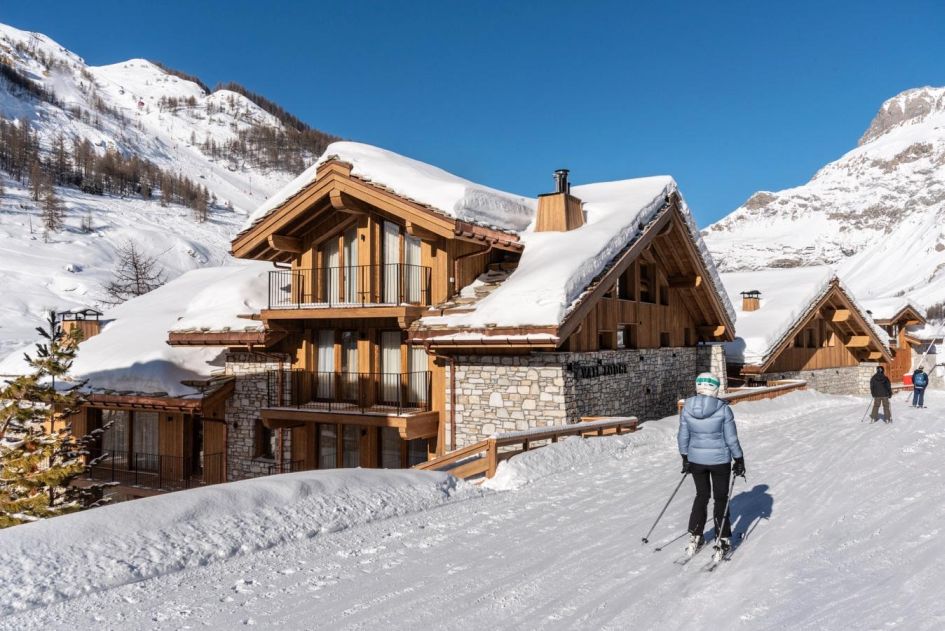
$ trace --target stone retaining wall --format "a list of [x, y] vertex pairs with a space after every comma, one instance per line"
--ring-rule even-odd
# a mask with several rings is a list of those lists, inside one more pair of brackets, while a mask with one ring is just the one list
[[[283, 366], [270, 352], [264, 355], [260, 353], [238, 352], [226, 354], [225, 374], [235, 376], [235, 391], [227, 402], [225, 418], [228, 425], [227, 474], [228, 482], [270, 474], [275, 463], [273, 459], [255, 457], [257, 422], [260, 418], [260, 409], [268, 405], [267, 380], [267, 371], [286, 367], [289, 361], [286, 355]], [[283, 430], [283, 461], [291, 460], [291, 432]], [[276, 453], [278, 430], [272, 432], [272, 452]]]
[[[712, 370], [726, 383], [724, 350], [718, 344], [698, 347], [603, 351], [579, 353], [536, 353], [520, 356], [460, 356], [456, 358], [456, 405], [455, 409], [457, 448], [473, 443], [495, 433], [576, 422], [583, 416], [633, 415], [645, 420], [675, 414], [677, 399], [693, 395], [695, 376], [700, 372]], [[451, 402], [450, 379], [447, 373], [447, 407]]]
[[785, 379], [802, 379], [808, 381], [808, 388], [829, 394], [848, 395], [870, 395], [869, 382], [879, 364], [872, 362], [865, 362], [857, 366], [824, 369], [770, 373], [759, 375], [759, 381], [769, 381]]

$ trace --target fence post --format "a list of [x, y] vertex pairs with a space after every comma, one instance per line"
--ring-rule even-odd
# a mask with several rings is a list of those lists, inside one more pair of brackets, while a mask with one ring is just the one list
[[487, 449], [486, 453], [487, 463], [486, 478], [492, 478], [495, 474], [497, 466], [497, 443], [494, 437], [487, 438]]

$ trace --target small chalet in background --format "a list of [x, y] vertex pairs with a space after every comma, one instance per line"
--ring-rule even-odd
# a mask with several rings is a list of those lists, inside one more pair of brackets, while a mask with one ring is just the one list
[[739, 304], [736, 317], [737, 339], [724, 345], [731, 378], [742, 380], [750, 385], [786, 379], [805, 379], [811, 388], [833, 394], [868, 394], [870, 378], [878, 365], [890, 365], [893, 361], [886, 331], [878, 327], [831, 270], [823, 267], [813, 267], [722, 274], [722, 279], [733, 300]]
[[905, 376], [912, 373], [917, 356], [916, 345], [910, 343], [907, 336], [910, 327], [922, 327], [926, 322], [922, 309], [903, 296], [892, 298], [863, 300], [862, 303], [875, 323], [885, 330], [889, 338], [889, 343], [893, 356], [893, 361], [886, 365], [887, 374], [893, 383], [902, 383]]
[[921, 364], [923, 368], [929, 375], [929, 384], [931, 388], [945, 389], [945, 351], [943, 347], [945, 343], [945, 323], [937, 322], [926, 322], [922, 324], [909, 326], [905, 334], [905, 339], [912, 350], [912, 359], [913, 369]]

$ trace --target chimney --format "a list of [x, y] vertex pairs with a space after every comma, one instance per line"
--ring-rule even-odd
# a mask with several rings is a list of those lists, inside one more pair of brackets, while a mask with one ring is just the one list
[[760, 299], [761, 291], [756, 290], [747, 291], [741, 292], [742, 300], [742, 311], [746, 312], [757, 311], [760, 307]]
[[559, 169], [554, 172], [555, 192], [539, 195], [535, 230], [539, 232], [548, 231], [568, 231], [584, 225], [584, 214], [581, 200], [570, 194], [570, 185], [568, 181], [569, 169]]

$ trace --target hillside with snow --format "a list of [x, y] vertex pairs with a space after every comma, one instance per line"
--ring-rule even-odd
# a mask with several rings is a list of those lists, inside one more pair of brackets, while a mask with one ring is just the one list
[[496, 478], [480, 488], [429, 472], [377, 470], [312, 471], [215, 486], [129, 502], [12, 528], [0, 534], [0, 629], [118, 628], [123, 629], [237, 628], [245, 626], [292, 629], [691, 629], [799, 630], [882, 629], [939, 630], [945, 625], [945, 603], [939, 594], [945, 571], [939, 555], [940, 507], [945, 499], [940, 453], [945, 446], [945, 394], [930, 391], [926, 409], [907, 408], [901, 394], [893, 402], [894, 424], [862, 422], [867, 399], [824, 395], [811, 391], [734, 407], [747, 465], [747, 480], [736, 481], [731, 505], [733, 530], [739, 543], [730, 559], [708, 574], [708, 550], [681, 567], [686, 525], [695, 488], [687, 480], [646, 546], [640, 542], [680, 477], [675, 417], [646, 423], [634, 434], [562, 441], [501, 463]]
[[867, 299], [907, 294], [924, 307], [945, 301], [945, 88], [925, 87], [906, 91], [886, 101], [855, 148], [819, 170], [807, 184], [777, 192], [759, 191], [728, 216], [709, 227], [703, 234], [722, 271], [743, 271], [769, 267], [785, 268], [828, 264], [834, 266], [859, 297]]
[[210, 202], [205, 221], [179, 202], [162, 203], [158, 181], [147, 184], [154, 194], [108, 195], [59, 184], [53, 189], [64, 205], [64, 228], [45, 235], [41, 223], [42, 202], [33, 199], [28, 175], [0, 171], [0, 275], [5, 299], [0, 309], [0, 355], [33, 339], [32, 329], [49, 309], [60, 310], [99, 304], [101, 283], [110, 277], [116, 264], [115, 249], [130, 239], [148, 255], [159, 257], [168, 279], [192, 268], [227, 263], [229, 241], [252, 211], [319, 156], [313, 150], [287, 150], [274, 140], [321, 133], [310, 129], [302, 134], [287, 123], [292, 117], [278, 117], [243, 94], [226, 88], [210, 92], [204, 85], [145, 60], [135, 59], [103, 66], [92, 66], [48, 37], [0, 24], [0, 119], [20, 128], [26, 123], [37, 141], [41, 158], [51, 160], [52, 149], [58, 141], [68, 148], [86, 140], [99, 157], [111, 155], [146, 161], [168, 176], [186, 179], [207, 192]]

